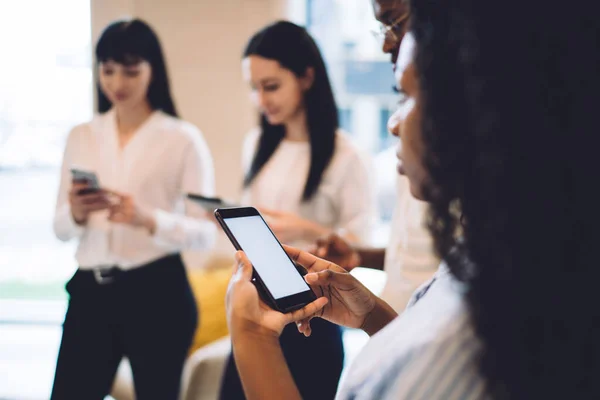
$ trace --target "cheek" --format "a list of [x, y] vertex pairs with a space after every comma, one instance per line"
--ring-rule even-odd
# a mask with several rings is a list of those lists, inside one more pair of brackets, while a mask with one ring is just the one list
[[278, 93], [278, 98], [279, 106], [291, 113], [295, 112], [300, 106], [302, 102], [302, 93], [299, 87], [297, 87], [294, 85], [290, 85], [281, 89]]
[[108, 97], [110, 95], [111, 79], [110, 77], [105, 77], [101, 74], [99, 77], [99, 83], [100, 89], [103, 93], [104, 95]]
[[110, 81], [110, 77], [108, 77], [102, 74], [99, 74], [99, 83], [101, 88], [104, 88], [108, 86]]
[[135, 89], [133, 90], [141, 97], [145, 97], [148, 91], [150, 84], [150, 77], [148, 76], [141, 76], [139, 77], [133, 78], [130, 83], [130, 86]]
[[427, 180], [427, 174], [424, 162], [424, 145], [422, 140], [420, 111], [418, 107], [413, 107], [406, 115], [401, 131], [402, 147], [402, 155], [405, 169], [410, 180], [413, 194], [416, 197], [420, 198], [419, 194], [423, 186]]

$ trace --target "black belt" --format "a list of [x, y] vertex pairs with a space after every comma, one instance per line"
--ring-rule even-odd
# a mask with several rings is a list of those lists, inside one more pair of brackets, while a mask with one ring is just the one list
[[181, 256], [178, 254], [172, 254], [158, 259], [138, 267], [131, 269], [123, 269], [117, 265], [80, 269], [80, 273], [91, 273], [98, 284], [103, 285], [112, 283], [126, 275], [138, 273], [143, 270], [147, 271], [153, 267], [159, 267], [172, 262]]
[[117, 266], [110, 266], [112, 267], [96, 268], [92, 269], [93, 275], [97, 283], [100, 285], [108, 284], [113, 282], [122, 274], [126, 272]]

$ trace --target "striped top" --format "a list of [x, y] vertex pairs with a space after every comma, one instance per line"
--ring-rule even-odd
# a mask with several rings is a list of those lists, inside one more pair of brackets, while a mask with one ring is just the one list
[[434, 277], [416, 292], [406, 311], [372, 338], [359, 355], [343, 378], [337, 398], [341, 400], [361, 400], [372, 399], [385, 400], [412, 399], [477, 400], [485, 398], [484, 381], [479, 375], [476, 357], [480, 348], [480, 344], [473, 331], [463, 298], [464, 286], [454, 279], [443, 263]]

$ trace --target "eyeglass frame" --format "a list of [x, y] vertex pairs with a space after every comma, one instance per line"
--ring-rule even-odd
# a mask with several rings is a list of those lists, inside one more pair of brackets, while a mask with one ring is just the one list
[[378, 32], [372, 32], [377, 36], [384, 41], [389, 37], [396, 42], [400, 42], [400, 38], [395, 31], [403, 29], [405, 25], [409, 18], [410, 14], [409, 12], [406, 12], [390, 24], [384, 24], [382, 23]]

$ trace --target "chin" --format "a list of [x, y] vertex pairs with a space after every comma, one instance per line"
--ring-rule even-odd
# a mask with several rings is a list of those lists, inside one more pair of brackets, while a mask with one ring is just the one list
[[284, 120], [278, 116], [266, 116], [267, 121], [272, 125], [282, 125], [284, 122]]
[[422, 201], [426, 201], [422, 188], [420, 185], [416, 185], [409, 181], [409, 186], [411, 194], [415, 199]]

